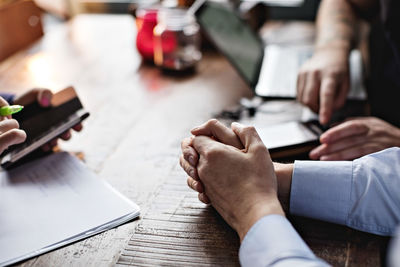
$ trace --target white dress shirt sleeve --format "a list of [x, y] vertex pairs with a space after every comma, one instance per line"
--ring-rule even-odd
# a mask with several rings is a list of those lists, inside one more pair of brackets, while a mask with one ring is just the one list
[[270, 215], [262, 218], [254, 224], [245, 237], [240, 247], [239, 256], [241, 266], [247, 267], [276, 266], [284, 267], [287, 266], [328, 266], [328, 264], [316, 257], [313, 253], [300, 237], [286, 218], [280, 215]]
[[349, 226], [359, 230], [380, 235], [394, 235], [396, 227], [400, 222], [400, 148], [392, 148], [369, 155], [353, 161], [331, 162], [309, 161], [296, 161], [292, 181], [290, 201], [290, 213], [293, 214]]

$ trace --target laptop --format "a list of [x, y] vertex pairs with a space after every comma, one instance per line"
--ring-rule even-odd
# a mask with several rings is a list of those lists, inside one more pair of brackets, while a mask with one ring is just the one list
[[[202, 0], [198, 0], [190, 10], [196, 17], [199, 24], [207, 36], [215, 45], [220, 52], [225, 56], [247, 84], [258, 96], [266, 98], [296, 98], [296, 91], [297, 75], [300, 68], [303, 63], [313, 55], [313, 48], [312, 44], [305, 46], [291, 46], [265, 45], [257, 33], [253, 31], [247, 23], [241, 19], [239, 15], [234, 10], [223, 4]], [[362, 80], [362, 61], [360, 52], [357, 49], [351, 52], [350, 60], [351, 88], [349, 95], [349, 99], [356, 100], [366, 100], [366, 95]]]

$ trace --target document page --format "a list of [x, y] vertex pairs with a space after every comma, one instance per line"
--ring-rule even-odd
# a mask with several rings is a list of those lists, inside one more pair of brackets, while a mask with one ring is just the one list
[[103, 180], [90, 171], [83, 163], [70, 154], [65, 152], [54, 154], [19, 167], [10, 171], [0, 171], [0, 265], [11, 264], [106, 230], [139, 216], [139, 207], [129, 200], [121, 195]]

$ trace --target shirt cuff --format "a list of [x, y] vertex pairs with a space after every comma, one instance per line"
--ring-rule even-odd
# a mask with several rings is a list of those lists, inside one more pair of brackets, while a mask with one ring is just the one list
[[246, 235], [240, 247], [239, 256], [241, 266], [269, 266], [283, 260], [291, 260], [295, 259], [302, 260], [308, 260], [321, 262], [313, 253], [303, 241], [290, 223], [285, 217], [278, 215], [270, 215], [262, 218], [253, 225]]
[[307, 217], [339, 224], [345, 225], [348, 217], [351, 196], [352, 174], [353, 163], [349, 161], [325, 162], [319, 161], [296, 161], [293, 173], [291, 189], [290, 206], [290, 214]]

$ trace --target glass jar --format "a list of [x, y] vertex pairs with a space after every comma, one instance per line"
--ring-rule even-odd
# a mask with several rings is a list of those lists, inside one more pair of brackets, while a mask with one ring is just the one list
[[153, 7], [146, 7], [144, 8], [138, 8], [136, 11], [136, 22], [137, 30], [136, 45], [139, 53], [142, 55], [143, 59], [150, 61], [153, 61], [154, 55], [154, 28], [156, 27], [157, 23], [158, 10]]
[[154, 61], [156, 65], [169, 70], [186, 70], [194, 67], [197, 62], [201, 59], [200, 44], [200, 37], [199, 26], [196, 22], [194, 16], [190, 14], [185, 10], [180, 9], [167, 9], [159, 11], [158, 23], [154, 30]]

